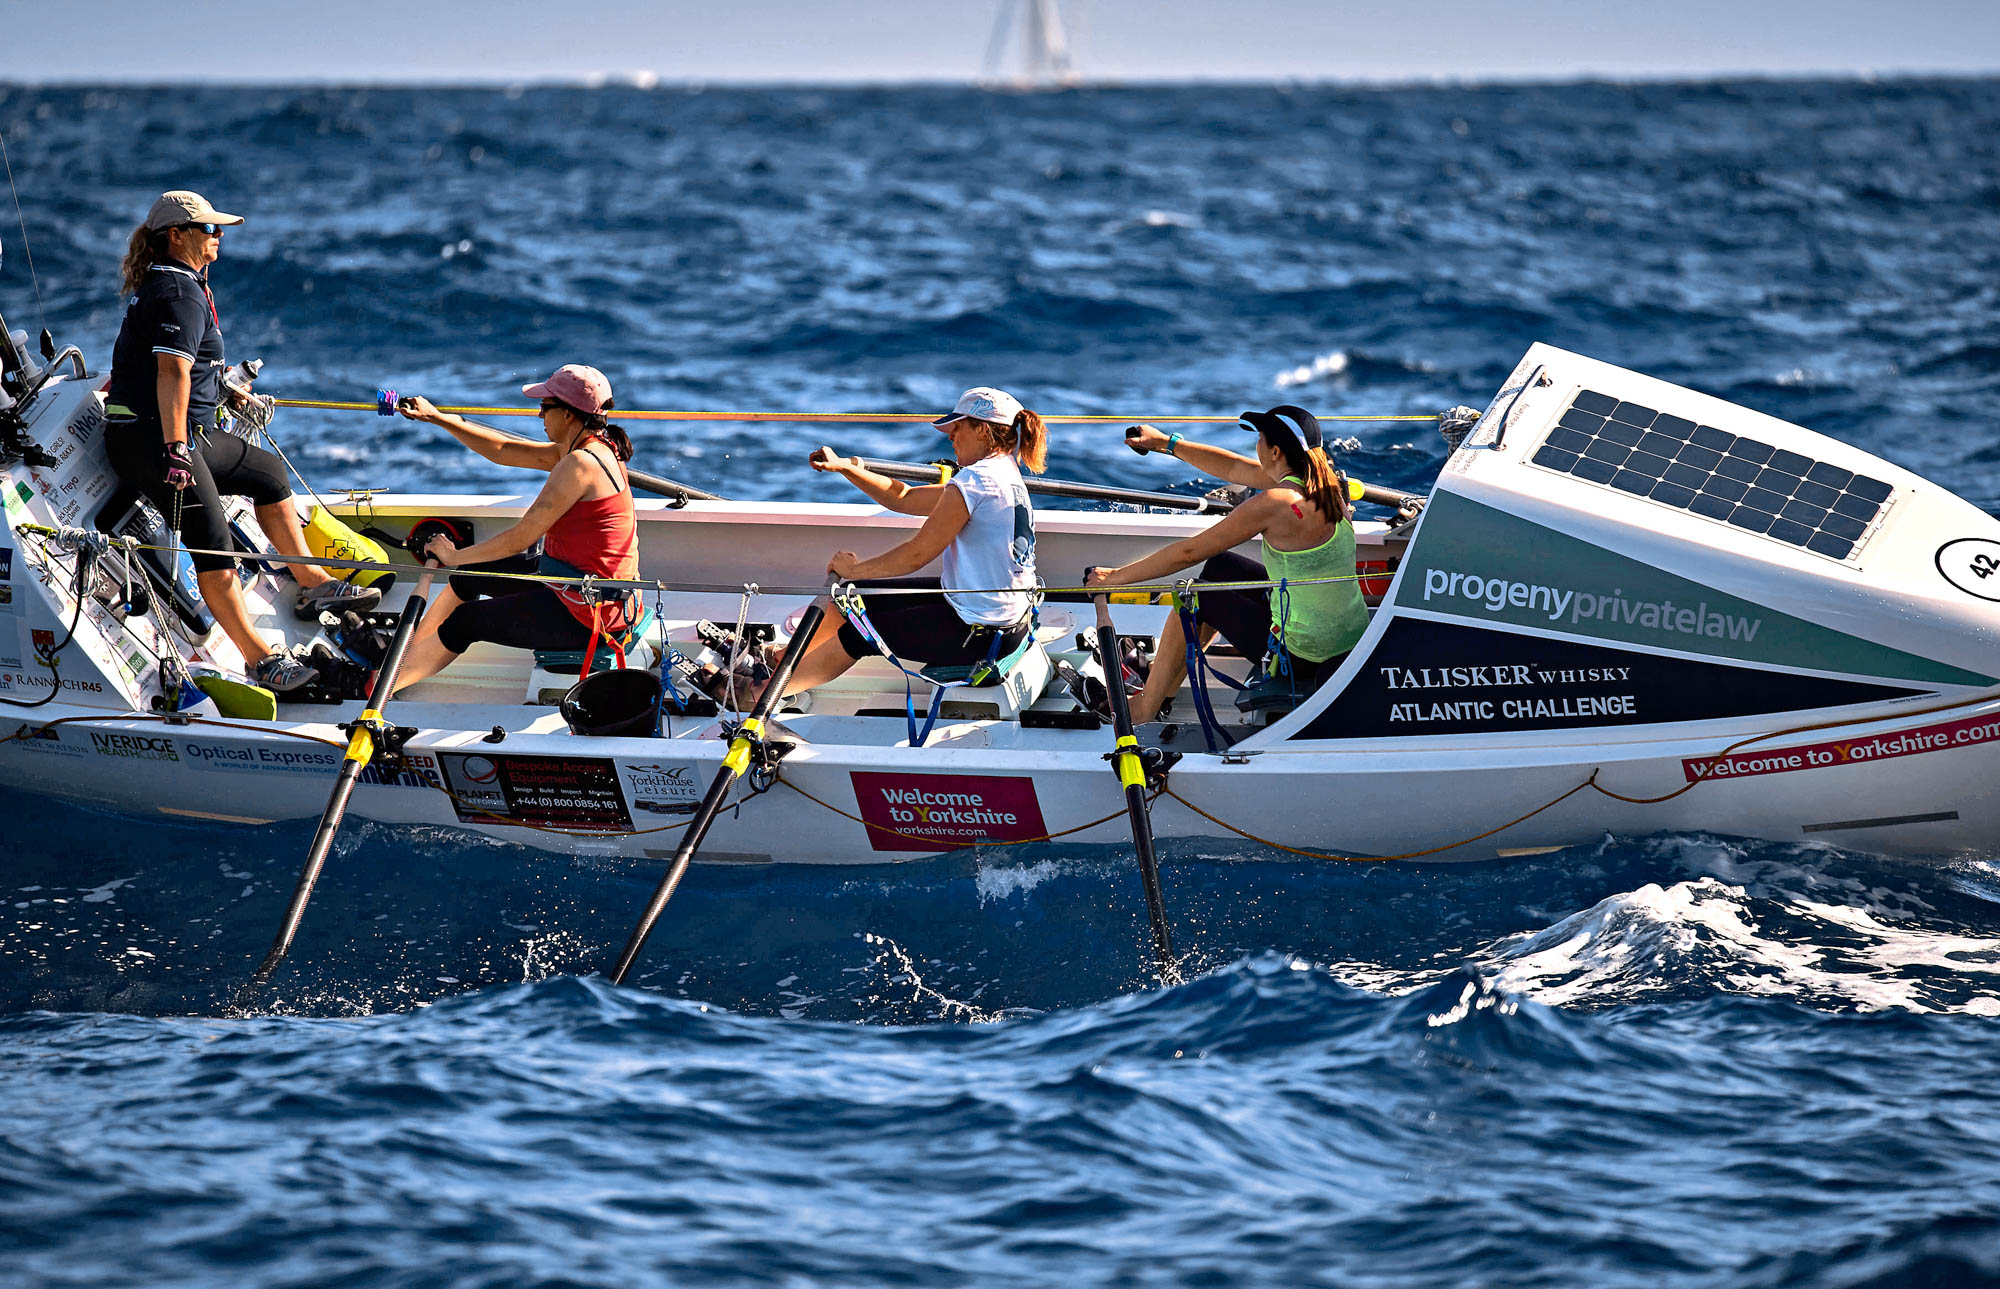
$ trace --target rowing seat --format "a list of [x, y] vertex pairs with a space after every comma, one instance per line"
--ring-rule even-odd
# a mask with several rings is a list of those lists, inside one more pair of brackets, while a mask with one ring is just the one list
[[[580, 679], [586, 649], [571, 650], [536, 650], [528, 687], [528, 703], [538, 705], [557, 704]], [[625, 651], [625, 666], [629, 669], [650, 669], [655, 665], [658, 655], [650, 638], [658, 626], [654, 610], [649, 606], [620, 642]], [[617, 652], [600, 640], [592, 658], [591, 674], [614, 669], [617, 665]]]
[[1265, 674], [1260, 672], [1235, 694], [1234, 703], [1238, 710], [1245, 714], [1253, 725], [1269, 724], [1296, 708], [1309, 694], [1305, 691], [1295, 691], [1292, 683], [1286, 676]]
[[995, 661], [993, 674], [975, 686], [967, 681], [980, 664], [934, 665], [921, 669], [921, 676], [944, 689], [939, 714], [948, 719], [1019, 719], [1020, 713], [1039, 699], [1054, 676], [1053, 664], [1044, 647], [1029, 633], [1012, 652]]

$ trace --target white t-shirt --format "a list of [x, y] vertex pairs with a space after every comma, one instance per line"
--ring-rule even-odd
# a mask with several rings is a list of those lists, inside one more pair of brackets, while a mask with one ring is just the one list
[[[942, 584], [947, 599], [961, 619], [971, 624], [1012, 625], [1028, 613], [1031, 591], [1036, 585], [1033, 512], [1019, 469], [1012, 457], [999, 452], [957, 472], [947, 486], [959, 489], [970, 515], [967, 523], [941, 557]], [[1017, 588], [1003, 593], [988, 593], [987, 588]]]

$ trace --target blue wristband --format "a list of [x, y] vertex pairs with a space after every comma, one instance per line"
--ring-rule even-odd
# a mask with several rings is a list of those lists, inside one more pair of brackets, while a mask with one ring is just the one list
[[1179, 433], [1173, 433], [1168, 438], [1167, 451], [1170, 456], [1177, 456], [1177, 450], [1179, 445], [1183, 440], [1186, 435]]

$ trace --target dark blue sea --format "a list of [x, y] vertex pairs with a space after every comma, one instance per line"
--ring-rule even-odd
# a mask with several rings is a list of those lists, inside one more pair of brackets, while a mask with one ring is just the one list
[[[229, 1018], [224, 1004], [267, 944], [311, 831], [144, 824], [0, 793], [0, 1284], [30, 1286], [731, 1285], [1956, 1286], [2000, 1283], [2000, 867], [1984, 856], [1924, 864], [1700, 834], [1621, 836], [1531, 860], [1342, 867], [1214, 842], [1166, 847], [1166, 895], [1192, 979], [1167, 989], [1148, 976], [1140, 883], [1122, 850], [1058, 845], [882, 868], [698, 867], [670, 906], [633, 989], [602, 978], [657, 872], [370, 823], [347, 828], [263, 1017]], [[213, 274], [232, 357], [264, 357], [267, 392], [365, 401], [379, 385], [487, 404], [567, 360], [603, 367], [626, 408], [935, 412], [968, 384], [1001, 384], [1044, 412], [1223, 413], [1295, 400], [1326, 414], [1415, 413], [1486, 401], [1529, 343], [1545, 339], [1846, 437], [2000, 510], [2000, 81], [1392, 89], [1197, 86], [1021, 94], [952, 89], [0, 89], [0, 120], [29, 237], [0, 205], [0, 311], [106, 361], [121, 312], [115, 269], [128, 232], [162, 188], [192, 187], [245, 216]], [[939, 447], [922, 428], [635, 423], [644, 465], [731, 496], [848, 500], [802, 462], [812, 446], [921, 459]], [[520, 481], [405, 421], [292, 411], [279, 436], [316, 485], [502, 491]], [[1353, 421], [1345, 461], [1362, 478], [1421, 490], [1444, 456], [1429, 425]], [[1196, 486], [1102, 430], [1059, 429], [1052, 473], [1134, 486]]]

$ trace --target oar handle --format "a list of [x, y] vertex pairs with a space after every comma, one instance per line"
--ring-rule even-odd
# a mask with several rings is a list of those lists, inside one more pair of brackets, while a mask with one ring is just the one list
[[823, 607], [816, 600], [805, 612], [779, 664], [753, 708], [740, 725], [671, 862], [630, 936], [610, 976], [613, 984], [622, 984], [643, 950], [652, 929], [677, 888], [737, 778], [747, 771], [766, 721], [783, 696], [784, 689], [825, 616]]

